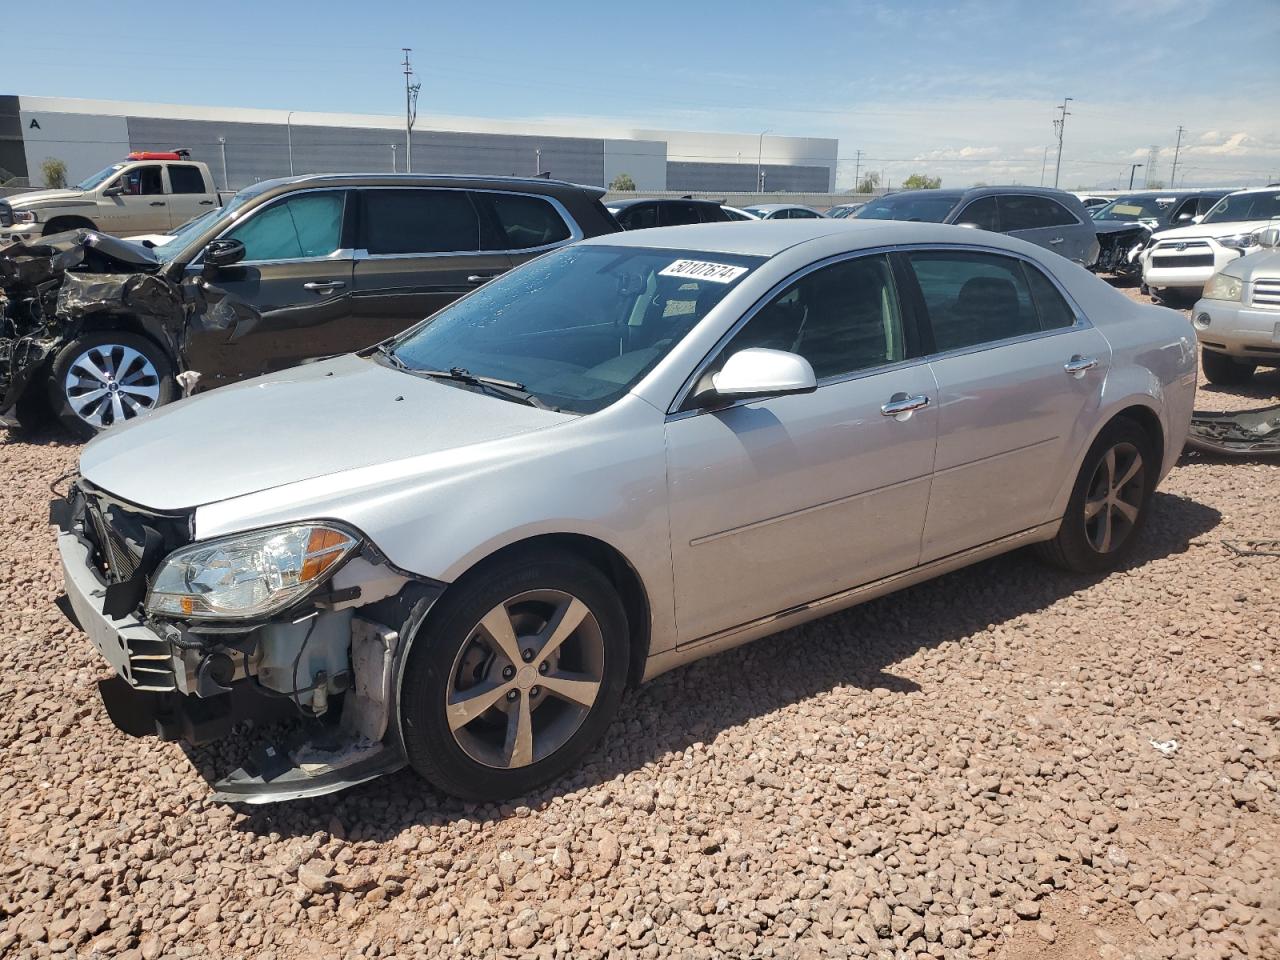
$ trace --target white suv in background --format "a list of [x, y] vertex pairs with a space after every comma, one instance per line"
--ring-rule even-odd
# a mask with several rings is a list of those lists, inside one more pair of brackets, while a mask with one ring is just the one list
[[1258, 247], [1258, 232], [1280, 221], [1280, 189], [1273, 185], [1267, 188], [1237, 191], [1223, 198], [1195, 224], [1159, 231], [1141, 254], [1143, 283], [1155, 294], [1173, 291], [1198, 297], [1209, 280], [1225, 265]]

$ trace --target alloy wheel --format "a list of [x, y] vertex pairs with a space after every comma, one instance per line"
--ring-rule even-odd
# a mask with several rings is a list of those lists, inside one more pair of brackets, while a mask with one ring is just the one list
[[1094, 550], [1103, 554], [1115, 551], [1124, 543], [1136, 525], [1146, 493], [1145, 466], [1141, 453], [1133, 443], [1121, 442], [1109, 448], [1096, 467], [1084, 505], [1084, 517], [1087, 540]]
[[506, 769], [528, 766], [547, 757], [565, 745], [583, 723], [599, 695], [604, 676], [604, 636], [595, 616], [580, 599], [557, 589], [523, 592], [495, 606], [476, 624], [454, 659], [446, 689], [446, 721], [456, 743], [471, 759], [487, 766]]
[[97, 429], [102, 429], [150, 411], [157, 405], [160, 393], [160, 377], [153, 362], [134, 348], [120, 344], [102, 344], [89, 347], [72, 361], [65, 378], [64, 389], [68, 405], [77, 416]]

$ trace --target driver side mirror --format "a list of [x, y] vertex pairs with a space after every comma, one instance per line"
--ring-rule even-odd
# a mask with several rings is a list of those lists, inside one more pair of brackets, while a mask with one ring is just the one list
[[233, 265], [243, 260], [246, 254], [246, 250], [242, 241], [234, 239], [216, 239], [207, 244], [203, 252], [203, 260], [205, 267], [214, 269]]
[[1269, 227], [1259, 232], [1258, 237], [1260, 246], [1271, 248], [1275, 248], [1280, 247], [1280, 227]]
[[123, 186], [121, 183], [117, 182], [105, 188], [102, 192], [102, 197], [113, 197], [123, 195]]
[[1191, 218], [1192, 223], [1197, 224], [1201, 223], [1204, 218], [1204, 214], [1200, 214]]
[[1195, 216], [1190, 212], [1182, 212], [1175, 219], [1176, 222], [1183, 223], [1191, 222]]
[[719, 371], [706, 377], [695, 392], [693, 399], [698, 406], [712, 408], [740, 400], [814, 392], [817, 387], [815, 374], [809, 362], [799, 355], [785, 351], [765, 348], [748, 348], [732, 354]]

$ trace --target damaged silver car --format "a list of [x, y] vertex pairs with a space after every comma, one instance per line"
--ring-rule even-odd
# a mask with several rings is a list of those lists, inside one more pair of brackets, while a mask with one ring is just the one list
[[519, 796], [571, 768], [603, 737], [628, 683], [1027, 544], [1064, 568], [1101, 574], [1125, 562], [1140, 540], [1155, 488], [1182, 450], [1195, 391], [1196, 357], [1190, 322], [1172, 310], [1135, 303], [1062, 257], [1021, 240], [941, 224], [822, 219], [660, 228], [586, 240], [523, 265], [376, 348], [293, 368], [178, 402], [101, 436], [84, 448], [78, 477], [52, 506], [67, 587], [62, 606], [116, 672], [100, 686], [109, 714], [126, 731], [200, 743], [223, 737], [243, 719], [296, 718], [217, 785], [219, 798], [254, 802], [323, 793], [408, 765], [442, 791], [484, 801]]

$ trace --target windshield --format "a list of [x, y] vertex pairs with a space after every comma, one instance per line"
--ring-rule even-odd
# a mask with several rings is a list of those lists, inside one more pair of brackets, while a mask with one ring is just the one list
[[1280, 193], [1262, 192], [1229, 195], [1218, 202], [1205, 216], [1201, 223], [1216, 223], [1275, 219], [1280, 218]]
[[624, 395], [763, 259], [716, 253], [586, 245], [559, 249], [513, 270], [438, 313], [393, 344], [392, 355], [410, 370], [444, 371], [462, 367], [472, 375], [513, 381], [552, 409], [583, 413], [600, 411]]
[[1163, 219], [1175, 201], [1174, 197], [1121, 197], [1093, 210], [1091, 215], [1093, 219], [1103, 221], [1119, 221], [1158, 220]]
[[868, 202], [856, 210], [851, 216], [858, 219], [899, 220], [941, 223], [956, 205], [959, 198], [955, 196], [915, 195], [904, 194], [896, 196], [887, 196]]
[[123, 169], [127, 165], [124, 163], [117, 163], [109, 166], [87, 178], [76, 185], [76, 189], [83, 190], [89, 190], [93, 189]]

